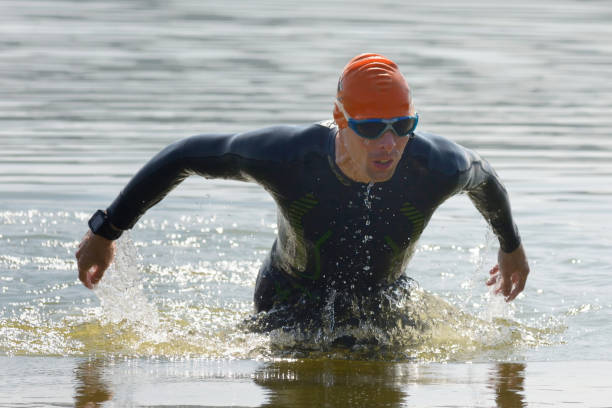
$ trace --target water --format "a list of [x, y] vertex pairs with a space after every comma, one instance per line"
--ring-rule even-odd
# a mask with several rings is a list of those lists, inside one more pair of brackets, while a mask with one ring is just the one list
[[[284, 400], [307, 406], [306, 395], [323, 405], [560, 406], [572, 402], [587, 406], [607, 406], [612, 390], [608, 378], [612, 332], [610, 201], [612, 194], [612, 84], [608, 79], [612, 58], [612, 5], [602, 1], [483, 2], [344, 2], [152, 2], [4, 1], [0, 1], [0, 355], [0, 405], [182, 405], [284, 406]], [[250, 316], [255, 275], [275, 236], [276, 218], [272, 200], [255, 184], [190, 178], [144, 217], [132, 232], [120, 240], [120, 256], [95, 293], [87, 290], [77, 281], [74, 253], [93, 210], [107, 206], [134, 172], [167, 143], [197, 133], [242, 131], [280, 123], [308, 123], [329, 118], [338, 74], [352, 55], [374, 50], [396, 59], [412, 86], [422, 129], [444, 135], [477, 150], [491, 162], [507, 186], [532, 269], [524, 294], [510, 305], [491, 295], [483, 283], [495, 260], [497, 244], [466, 196], [454, 197], [440, 208], [423, 234], [408, 273], [424, 290], [398, 300], [396, 312], [409, 311], [427, 329], [415, 332], [406, 327], [381, 333], [366, 325], [364, 336], [378, 336], [388, 348], [333, 348], [333, 332], [257, 334], [242, 329], [242, 322]]]

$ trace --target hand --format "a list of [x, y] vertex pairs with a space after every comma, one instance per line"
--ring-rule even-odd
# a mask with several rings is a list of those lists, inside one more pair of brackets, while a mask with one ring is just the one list
[[498, 264], [491, 269], [490, 273], [491, 277], [486, 283], [489, 286], [499, 283], [499, 287], [493, 292], [496, 294], [502, 293], [508, 302], [514, 300], [518, 294], [522, 292], [525, 286], [526, 280], [529, 273], [529, 267], [522, 244], [517, 249], [510, 253], [503, 252], [500, 248], [498, 255]]
[[100, 280], [114, 259], [116, 247], [115, 242], [94, 234], [89, 230], [82, 240], [75, 255], [77, 260], [79, 275], [79, 279], [87, 288], [92, 289]]

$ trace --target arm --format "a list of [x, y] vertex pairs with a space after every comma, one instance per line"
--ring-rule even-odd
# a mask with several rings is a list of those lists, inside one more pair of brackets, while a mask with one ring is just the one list
[[490, 286], [498, 284], [495, 294], [501, 293], [508, 301], [512, 301], [524, 288], [529, 271], [529, 267], [517, 228], [512, 218], [510, 203], [507, 192], [495, 172], [485, 160], [470, 152], [472, 156], [472, 163], [469, 168], [467, 181], [464, 187], [472, 201], [491, 226], [500, 243], [500, 248], [498, 252], [498, 264], [493, 267], [490, 272], [491, 277], [486, 283]]
[[[326, 153], [329, 143], [331, 129], [327, 126], [315, 124], [304, 126], [277, 126], [235, 135], [208, 135], [191, 137], [170, 145], [153, 158], [136, 174], [106, 211], [107, 221], [104, 225], [110, 236], [116, 238], [114, 231], [130, 229], [146, 211], [164, 198], [168, 193], [188, 176], [195, 174], [208, 178], [223, 178], [246, 181], [256, 181], [275, 197], [293, 186], [294, 178], [278, 176], [292, 174], [288, 163], [299, 159], [312, 152]], [[77, 255], [80, 279], [89, 289], [98, 282], [112, 261], [114, 254], [114, 246], [111, 241], [88, 233], [84, 238]]]
[[[185, 139], [170, 145], [155, 156], [135, 175], [106, 211], [108, 218], [108, 228], [115, 231], [130, 229], [146, 211], [160, 201], [175, 187], [191, 174], [197, 174], [207, 177], [219, 177], [246, 180], [246, 176], [242, 172], [246, 158], [240, 154], [241, 148], [232, 146], [236, 136], [211, 136], [197, 136]], [[88, 231], [79, 246], [76, 255], [80, 281], [91, 290], [100, 280], [114, 259], [115, 249], [114, 241]], [[112, 239], [119, 238], [115, 235]]]
[[[150, 160], [132, 179], [106, 211], [108, 219], [108, 228], [117, 232], [113, 239], [117, 239], [121, 231], [132, 228], [145, 212], [160, 201], [174, 188], [191, 174], [200, 174], [211, 177], [217, 175], [241, 179], [239, 164], [236, 156], [230, 156], [231, 136], [196, 136], [171, 144]], [[75, 255], [79, 272], [79, 279], [87, 288], [92, 289], [100, 280], [112, 262], [115, 256], [115, 242], [100, 235], [96, 235], [90, 230], [83, 238]]]

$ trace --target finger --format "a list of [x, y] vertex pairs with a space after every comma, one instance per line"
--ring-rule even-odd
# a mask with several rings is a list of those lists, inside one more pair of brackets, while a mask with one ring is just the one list
[[506, 301], [511, 301], [515, 299], [524, 289], [525, 285], [525, 279], [520, 279], [517, 275], [516, 277], [516, 282], [510, 294], [506, 297]]
[[521, 292], [519, 291], [514, 290], [506, 297], [505, 298], [506, 302], [510, 302], [514, 300], [518, 295]]
[[78, 277], [79, 279], [87, 288], [92, 289], [93, 287], [90, 281], [89, 276], [89, 272], [92, 267], [93, 266], [89, 263], [85, 263], [84, 261], [79, 261], [78, 264]]
[[488, 272], [492, 275], [497, 274], [499, 271], [499, 265], [496, 265]]
[[90, 274], [88, 270], [82, 270], [84, 271], [79, 271], [79, 279], [82, 283], [83, 285], [89, 289], [93, 289], [93, 285], [91, 282], [90, 278]]
[[513, 301], [520, 293], [520, 291], [515, 288], [505, 299], [507, 303], [508, 302]]
[[107, 268], [107, 266], [98, 265], [90, 276], [90, 281], [92, 285], [95, 285], [101, 280], [104, 273]]
[[486, 285], [489, 286], [494, 285], [499, 279], [499, 265], [495, 265], [488, 273], [492, 276], [486, 281]]
[[512, 283], [510, 277], [506, 276], [502, 275], [500, 275], [501, 282], [500, 287], [494, 292], [497, 294], [502, 293], [505, 297], [509, 296], [512, 290]]

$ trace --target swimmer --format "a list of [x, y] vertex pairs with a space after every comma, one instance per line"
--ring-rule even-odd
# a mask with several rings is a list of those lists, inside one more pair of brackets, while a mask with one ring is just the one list
[[171, 144], [155, 156], [137, 173], [106, 210], [98, 210], [89, 221], [89, 229], [76, 252], [80, 281], [92, 290], [114, 259], [115, 241], [124, 230], [131, 229], [146, 211], [160, 201], [176, 186], [190, 175], [238, 180], [258, 183], [271, 195], [277, 206], [278, 234], [260, 270], [255, 284], [254, 304], [256, 312], [269, 310], [276, 305], [290, 304], [300, 299], [320, 299], [331, 291], [369, 295], [404, 279], [405, 271], [419, 238], [438, 206], [455, 194], [466, 193], [489, 224], [499, 241], [498, 264], [491, 269], [487, 285], [500, 285], [496, 290], [510, 302], [524, 289], [529, 267], [517, 228], [513, 220], [507, 192], [490, 164], [476, 153], [438, 135], [416, 130], [419, 120], [408, 84], [393, 61], [379, 54], [361, 54], [350, 60], [341, 74], [333, 107], [333, 120], [304, 126], [278, 126], [237, 134], [214, 134], [193, 136]]

